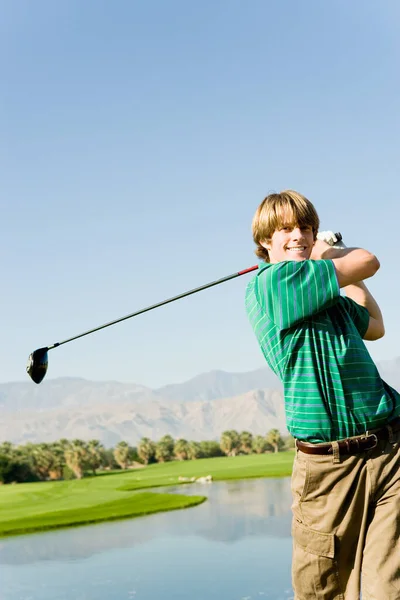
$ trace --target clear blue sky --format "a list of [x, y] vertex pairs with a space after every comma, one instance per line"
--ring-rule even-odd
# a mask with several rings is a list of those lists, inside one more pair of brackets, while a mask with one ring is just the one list
[[[278, 1], [205, 0], [197, 3], [184, 0], [137, 2], [23, 0], [0, 2], [1, 125], [1, 267], [2, 271], [0, 381], [26, 381], [25, 364], [31, 350], [59, 341], [173, 295], [255, 264], [250, 221], [259, 202], [269, 192], [293, 187], [309, 197], [319, 210], [323, 229], [341, 230], [347, 244], [367, 247], [381, 258], [381, 270], [369, 283], [386, 317], [386, 338], [367, 345], [377, 360], [398, 357], [400, 284], [398, 257], [399, 205], [400, 5], [396, 0]], [[138, 382], [151, 387], [184, 380], [211, 369], [246, 371], [265, 365], [244, 312], [244, 291], [249, 275], [50, 351], [48, 378], [70, 376]]]

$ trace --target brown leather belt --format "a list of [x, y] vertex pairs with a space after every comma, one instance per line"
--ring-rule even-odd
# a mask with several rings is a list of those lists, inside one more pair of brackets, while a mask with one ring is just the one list
[[[371, 450], [376, 447], [379, 440], [389, 440], [391, 432], [394, 433], [400, 431], [400, 416], [380, 429], [371, 430], [359, 436], [338, 440], [339, 454], [344, 455], [352, 455]], [[333, 448], [332, 443], [319, 443], [315, 444], [296, 440], [296, 445], [299, 450], [305, 453], [310, 454], [326, 455], [333, 454]]]

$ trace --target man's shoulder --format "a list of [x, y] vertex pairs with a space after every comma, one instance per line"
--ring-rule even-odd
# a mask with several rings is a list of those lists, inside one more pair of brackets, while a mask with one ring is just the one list
[[286, 279], [296, 277], [300, 277], [302, 272], [307, 275], [310, 270], [314, 272], [316, 265], [310, 265], [311, 261], [293, 261], [287, 260], [274, 263], [261, 263], [259, 266], [257, 271], [247, 285], [247, 289], [250, 290], [254, 289], [259, 284], [260, 286], [263, 282], [268, 281], [272, 283], [278, 283]]
[[[257, 271], [248, 283], [246, 289], [246, 295], [256, 293], [258, 289], [264, 293], [274, 294], [291, 293], [295, 293], [303, 288], [307, 290], [317, 287], [317, 288], [332, 285], [332, 282], [336, 281], [336, 277], [333, 265], [330, 265], [331, 261], [319, 260], [310, 260], [299, 261], [282, 261], [275, 263], [261, 263]], [[287, 281], [290, 285], [285, 285]]]

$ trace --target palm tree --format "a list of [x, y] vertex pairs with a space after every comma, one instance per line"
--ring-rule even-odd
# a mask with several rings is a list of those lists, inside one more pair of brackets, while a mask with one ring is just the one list
[[240, 442], [240, 450], [246, 454], [251, 454], [252, 452], [252, 445], [253, 437], [251, 433], [247, 431], [242, 431], [239, 436]]
[[199, 444], [202, 458], [209, 458], [214, 457], [225, 456], [218, 442], [214, 440], [206, 440], [199, 442]]
[[67, 466], [72, 470], [75, 475], [76, 479], [82, 479], [84, 472], [88, 465], [88, 453], [86, 445], [82, 440], [76, 439], [70, 442], [65, 452], [65, 457]]
[[66, 464], [65, 455], [65, 451], [61, 441], [60, 441], [49, 444], [53, 455], [53, 464], [49, 472], [50, 479], [62, 479], [63, 475], [63, 470]]
[[115, 459], [119, 466], [123, 469], [127, 469], [130, 462], [129, 457], [130, 447], [126, 441], [120, 441], [115, 448], [113, 453]]
[[144, 436], [139, 442], [137, 451], [140, 458], [146, 465], [153, 460], [155, 456], [156, 448], [154, 442], [148, 438]]
[[188, 456], [189, 460], [194, 460], [202, 457], [202, 452], [201, 447], [199, 443], [195, 441], [190, 441], [188, 447]]
[[160, 441], [156, 443], [156, 450], [155, 457], [158, 462], [166, 462], [170, 460], [171, 459], [171, 455], [169, 447], [164, 441], [160, 440]]
[[283, 441], [280, 433], [278, 429], [271, 429], [268, 433], [266, 437], [266, 440], [268, 444], [270, 444], [273, 448], [275, 453], [277, 453], [282, 446], [283, 445]]
[[87, 443], [88, 457], [88, 463], [90, 468], [91, 468], [94, 475], [96, 474], [96, 470], [103, 466], [104, 456], [104, 447], [99, 440], [93, 439]]
[[256, 454], [264, 453], [267, 448], [267, 443], [265, 437], [264, 437], [260, 435], [256, 435], [253, 439], [252, 444], [252, 449]]
[[174, 441], [172, 437], [167, 434], [162, 437], [156, 444], [156, 459], [160, 462], [164, 462], [172, 460], [174, 455]]
[[15, 447], [12, 443], [8, 441], [5, 441], [0, 444], [0, 453], [3, 455], [7, 456], [11, 456], [15, 451]]
[[65, 438], [61, 438], [57, 443], [56, 441], [57, 446], [59, 446], [65, 453], [65, 450], [69, 448], [70, 444], [70, 442], [69, 440]]
[[239, 434], [234, 430], [227, 430], [222, 433], [220, 443], [221, 448], [227, 456], [236, 456], [237, 453], [240, 447], [240, 443]]
[[44, 443], [27, 445], [26, 448], [29, 452], [32, 460], [33, 469], [40, 479], [45, 480], [50, 479], [50, 473], [55, 466], [57, 459], [50, 444]]
[[189, 444], [187, 440], [181, 438], [176, 441], [176, 442], [174, 446], [174, 456], [180, 460], [188, 460], [189, 454]]

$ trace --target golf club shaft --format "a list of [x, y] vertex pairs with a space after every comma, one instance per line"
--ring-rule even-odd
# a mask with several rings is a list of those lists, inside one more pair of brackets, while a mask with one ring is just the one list
[[256, 265], [246, 269], [232, 274], [217, 280], [193, 289], [140, 310], [92, 329], [70, 338], [60, 342], [58, 342], [47, 348], [49, 350], [90, 334], [128, 319], [139, 315], [188, 296], [201, 291], [220, 284], [240, 276], [258, 269], [258, 265]]

